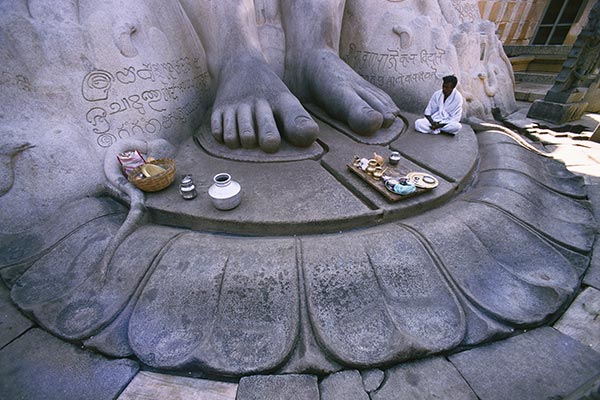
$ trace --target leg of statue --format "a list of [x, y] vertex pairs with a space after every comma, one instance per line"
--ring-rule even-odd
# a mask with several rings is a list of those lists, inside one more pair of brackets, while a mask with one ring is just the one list
[[292, 145], [306, 147], [313, 143], [318, 132], [318, 127], [297, 99], [268, 65], [261, 50], [256, 25], [254, 5], [252, 0], [181, 0], [182, 5], [198, 34], [206, 52], [209, 72], [218, 85], [211, 118], [211, 131], [216, 139], [231, 148], [243, 147], [248, 148], [255, 147], [257, 143], [262, 150], [269, 153], [277, 151], [280, 145], [282, 136]]
[[338, 57], [338, 48], [345, 0], [309, 0], [305, 1], [281, 0], [282, 23], [286, 34], [286, 43], [285, 80], [291, 90], [303, 101], [313, 101], [334, 118], [346, 122], [357, 134], [370, 135], [380, 128], [390, 126], [400, 111], [389, 95], [363, 79]]

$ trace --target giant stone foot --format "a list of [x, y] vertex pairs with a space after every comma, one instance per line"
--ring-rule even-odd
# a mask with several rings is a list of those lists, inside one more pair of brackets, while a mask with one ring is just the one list
[[293, 92], [298, 94], [302, 100], [314, 102], [335, 119], [345, 122], [356, 133], [367, 136], [371, 135], [381, 128], [390, 127], [399, 113], [399, 109], [394, 103], [390, 96], [364, 79], [353, 70], [330, 49], [316, 49], [303, 54], [301, 59], [289, 63], [285, 79]]
[[318, 127], [308, 113], [263, 59], [250, 56], [241, 56], [224, 67], [219, 72], [219, 84], [211, 118], [211, 130], [215, 139], [233, 149], [241, 147], [247, 149], [258, 147], [269, 154], [275, 152], [280, 148], [282, 137], [294, 146], [306, 147], [312, 144], [318, 134]]

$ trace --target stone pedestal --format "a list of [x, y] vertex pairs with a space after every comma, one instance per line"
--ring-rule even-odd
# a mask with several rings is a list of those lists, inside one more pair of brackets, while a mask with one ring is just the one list
[[545, 120], [557, 124], [562, 124], [566, 122], [576, 120], [582, 117], [586, 110], [588, 103], [583, 101], [570, 103], [558, 103], [549, 101], [545, 100], [536, 100], [532, 105], [527, 115], [528, 118]]

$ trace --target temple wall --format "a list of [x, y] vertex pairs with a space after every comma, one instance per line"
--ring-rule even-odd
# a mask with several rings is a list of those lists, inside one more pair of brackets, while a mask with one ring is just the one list
[[[530, 45], [539, 24], [549, 3], [549, 0], [494, 0], [492, 1], [478, 1], [479, 10], [483, 19], [490, 20], [496, 24], [498, 36], [504, 45]], [[566, 45], [572, 45], [585, 25], [590, 10], [595, 1], [587, 1], [584, 8], [571, 28], [563, 44]]]

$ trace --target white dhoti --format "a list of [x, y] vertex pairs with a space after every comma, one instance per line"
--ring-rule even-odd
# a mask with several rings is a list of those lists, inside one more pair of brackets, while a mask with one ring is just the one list
[[462, 126], [460, 122], [462, 115], [462, 111], [463, 97], [455, 88], [450, 95], [445, 100], [442, 90], [436, 91], [432, 96], [425, 110], [424, 114], [430, 116], [436, 122], [445, 124], [443, 127], [433, 130], [429, 121], [425, 118], [420, 118], [415, 121], [415, 128], [418, 132], [425, 133], [436, 134], [443, 132], [454, 135], [459, 132]]
[[432, 134], [437, 134], [441, 131], [450, 134], [454, 135], [460, 131], [462, 124], [458, 122], [451, 121], [446, 124], [443, 128], [439, 128], [435, 130], [432, 129], [429, 121], [425, 118], [415, 120], [415, 128], [418, 132]]

